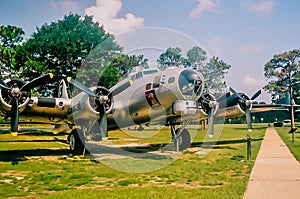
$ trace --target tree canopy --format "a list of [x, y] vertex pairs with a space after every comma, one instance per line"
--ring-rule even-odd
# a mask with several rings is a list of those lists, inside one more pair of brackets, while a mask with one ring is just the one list
[[208, 58], [205, 50], [198, 46], [194, 46], [194, 47], [187, 51], [187, 57], [182, 56], [181, 52], [182, 52], [180, 48], [176, 47], [177, 48], [168, 48], [165, 52], [161, 54], [157, 60], [158, 64], [162, 70], [166, 68], [166, 67], [175, 66], [190, 67], [195, 69], [202, 73], [205, 79], [206, 87], [207, 91], [213, 94], [217, 97], [221, 95], [226, 87], [226, 83], [224, 79], [226, 73], [227, 73], [231, 66], [218, 58], [214, 56], [215, 57]]
[[[116, 83], [123, 74], [126, 73], [129, 67], [137, 66], [133, 64], [146, 64], [148, 62], [143, 57], [122, 55], [122, 48], [115, 40], [114, 36], [104, 31], [103, 27], [93, 21], [92, 16], [87, 16], [81, 17], [80, 15], [70, 13], [61, 20], [55, 21], [49, 24], [45, 24], [38, 28], [27, 41], [17, 49], [16, 58], [11, 71], [15, 71], [18, 77], [28, 81], [45, 73], [53, 73], [55, 77], [54, 85], [47, 85], [49, 90], [53, 91], [53, 95], [57, 94], [58, 83], [60, 79], [68, 77], [76, 78], [80, 81], [88, 86], [102, 85], [108, 87]], [[11, 39], [11, 42], [7, 42], [12, 49], [11, 43], [16, 43], [21, 39], [20, 35], [24, 33], [21, 29], [17, 29], [21, 33]], [[126, 68], [117, 64], [126, 64]], [[39, 92], [43, 92], [40, 88]]]
[[167, 49], [166, 52], [162, 53], [157, 60], [158, 64], [158, 67], [163, 70], [164, 69], [167, 67], [172, 66], [180, 66], [178, 65], [182, 64], [183, 58], [181, 54], [181, 49], [177, 47], [175, 48], [170, 47], [170, 48]]
[[265, 76], [268, 80], [267, 84], [264, 88], [267, 92], [271, 94], [272, 100], [274, 103], [278, 102], [280, 98], [285, 98], [285, 93], [289, 92], [289, 87], [291, 87], [293, 91], [294, 98], [296, 103], [300, 102], [297, 97], [300, 96], [299, 89], [300, 81], [299, 83], [300, 78], [299, 67], [300, 49], [296, 49], [291, 51], [290, 51], [279, 54], [274, 55], [272, 59], [267, 62], [264, 66]]
[[[104, 54], [108, 54], [112, 51], [120, 51], [121, 47], [115, 42], [113, 36], [105, 32], [103, 28], [98, 25], [100, 24], [92, 22], [92, 17], [87, 16], [83, 17], [76, 14], [69, 14], [62, 19], [49, 24], [45, 24], [36, 31], [24, 45], [24, 52], [27, 59], [25, 63], [20, 63], [17, 68], [22, 72], [22, 76], [26, 77], [28, 71], [34, 71], [38, 77], [42, 73], [52, 72], [58, 80], [59, 79], [69, 77], [75, 78], [79, 68], [85, 60], [85, 59], [96, 46], [100, 57]], [[96, 71], [88, 71], [92, 73]], [[105, 46], [100, 44], [105, 43]]]
[[15, 26], [7, 25], [9, 26], [0, 26], [0, 66], [2, 70], [6, 70], [9, 71], [14, 69], [14, 66], [16, 62], [16, 58], [17, 52], [20, 47], [21, 43], [23, 40], [24, 33], [23, 29]]

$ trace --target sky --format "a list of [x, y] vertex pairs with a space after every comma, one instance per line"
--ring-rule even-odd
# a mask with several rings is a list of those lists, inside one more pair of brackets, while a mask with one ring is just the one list
[[[27, 38], [39, 27], [46, 23], [50, 23], [61, 19], [70, 12], [82, 15], [92, 15], [96, 21], [103, 25], [105, 30], [115, 35], [123, 34], [134, 29], [145, 29], [152, 27], [172, 35], [181, 35], [181, 39], [176, 37], [169, 36], [170, 47], [181, 47], [180, 44], [186, 43], [187, 38], [203, 47], [210, 56], [216, 56], [232, 66], [226, 76], [226, 83], [239, 92], [244, 92], [250, 96], [267, 84], [264, 75], [264, 64], [270, 60], [274, 55], [300, 48], [300, 22], [300, 1], [296, 0], [200, 0], [150, 0], [146, 1], [136, 0], [1, 0], [0, 9], [0, 25], [13, 25], [23, 28]], [[261, 101], [270, 102], [269, 94], [264, 93], [257, 99]], [[162, 50], [165, 46], [155, 46], [161, 41], [154, 41], [153, 46]]]

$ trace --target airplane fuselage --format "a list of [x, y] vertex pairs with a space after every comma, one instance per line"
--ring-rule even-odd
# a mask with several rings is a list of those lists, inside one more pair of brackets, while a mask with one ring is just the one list
[[[108, 128], [111, 129], [121, 128], [134, 125], [141, 124], [157, 123], [166, 124], [178, 120], [178, 111], [180, 104], [182, 109], [186, 110], [185, 116], [199, 114], [197, 110], [198, 109], [196, 101], [202, 94], [203, 86], [204, 81], [202, 75], [198, 72], [194, 70], [181, 68], [170, 68], [163, 71], [150, 70], [140, 71], [134, 74], [129, 75], [126, 79], [122, 81], [110, 89], [113, 95], [114, 101], [114, 107], [112, 112], [108, 116]], [[180, 118], [185, 115], [180, 114]]]

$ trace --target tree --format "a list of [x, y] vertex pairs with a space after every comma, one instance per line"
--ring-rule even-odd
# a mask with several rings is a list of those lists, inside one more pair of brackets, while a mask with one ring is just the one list
[[89, 53], [88, 57], [85, 60], [80, 68], [76, 77], [77, 79], [89, 87], [97, 85], [102, 86], [109, 88], [116, 84], [127, 72], [129, 68], [137, 66], [144, 68], [148, 68], [148, 60], [144, 59], [143, 55], [137, 55], [139, 56], [134, 55], [130, 56], [119, 52], [112, 51], [104, 44], [107, 42], [104, 42]]
[[[41, 74], [50, 72], [54, 73], [56, 80], [67, 77], [84, 76], [87, 83], [91, 78], [94, 79], [100, 75], [101, 70], [100, 68], [105, 66], [113, 54], [120, 51], [121, 47], [115, 42], [113, 36], [105, 32], [102, 26], [100, 27], [98, 23], [94, 23], [92, 17], [88, 16], [82, 17], [76, 14], [68, 14], [63, 19], [49, 24], [45, 24], [36, 31], [32, 36], [24, 45], [24, 49], [20, 51], [20, 61], [16, 69], [22, 72], [23, 78], [32, 78]], [[28, 75], [28, 71], [33, 71], [34, 74]], [[89, 55], [91, 57], [87, 60], [86, 59]]]
[[173, 66], [178, 66], [182, 64], [183, 59], [181, 53], [181, 49], [177, 47], [175, 48], [170, 47], [170, 48], [167, 49], [166, 52], [162, 53], [157, 60], [160, 69], [165, 69], [166, 67]]
[[13, 70], [16, 63], [15, 58], [17, 54], [17, 49], [20, 48], [20, 45], [23, 40], [24, 33], [23, 29], [15, 26], [7, 25], [9, 26], [0, 26], [0, 65], [1, 69], [5, 69], [9, 71]]
[[187, 51], [187, 63], [189, 63], [184, 65], [189, 66], [195, 69], [200, 70], [203, 68], [204, 64], [204, 63], [207, 59], [207, 55], [206, 51], [199, 47], [195, 46], [193, 48]]
[[296, 49], [294, 50], [274, 55], [273, 58], [264, 65], [265, 76], [268, 80], [268, 84], [264, 88], [267, 92], [271, 94], [272, 102], [278, 102], [280, 98], [284, 98], [286, 93], [289, 91], [289, 87], [291, 87], [293, 91], [293, 95], [296, 103], [300, 102], [297, 96], [300, 96], [299, 89], [300, 89], [299, 84], [300, 77], [299, 68], [300, 49]]
[[116, 84], [121, 78], [125, 76], [128, 71], [128, 69], [137, 66], [144, 68], [148, 68], [148, 60], [144, 59], [143, 55], [137, 55], [139, 56], [134, 55], [130, 56], [125, 54], [120, 54], [114, 59], [101, 75], [98, 85], [105, 86], [103, 87], [109, 88]]
[[223, 61], [221, 60], [217, 57], [213, 56], [209, 61], [200, 71], [204, 77], [205, 78], [206, 88], [217, 97], [221, 96], [224, 92], [224, 90], [226, 87], [225, 74], [227, 74], [229, 69], [230, 69], [231, 65], [227, 64]]
[[199, 47], [196, 46], [187, 51], [187, 59], [181, 55], [181, 49], [177, 47], [178, 48], [169, 48], [163, 53], [159, 57], [158, 62], [161, 69], [165, 69], [166, 67], [183, 65], [185, 67], [190, 67], [195, 69], [202, 73], [202, 74], [205, 79], [205, 85], [207, 90], [211, 93], [217, 97], [224, 93], [223, 91], [226, 86], [226, 83], [224, 79], [226, 73], [227, 73], [231, 66], [225, 63], [225, 62], [214, 56], [208, 60], [206, 51]]

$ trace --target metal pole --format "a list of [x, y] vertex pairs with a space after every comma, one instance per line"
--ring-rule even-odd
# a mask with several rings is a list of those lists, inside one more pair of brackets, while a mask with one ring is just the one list
[[251, 141], [252, 141], [250, 136], [249, 135], [249, 134], [246, 135], [247, 143], [247, 159], [248, 161], [251, 157], [252, 153], [251, 145]]
[[291, 82], [291, 72], [289, 72], [289, 85], [290, 89], [289, 87], [290, 97], [290, 105], [291, 109], [290, 107], [291, 124], [291, 128], [290, 132], [292, 133], [292, 141], [294, 144], [295, 129], [296, 131], [294, 121], [294, 103], [293, 94], [293, 90]]

